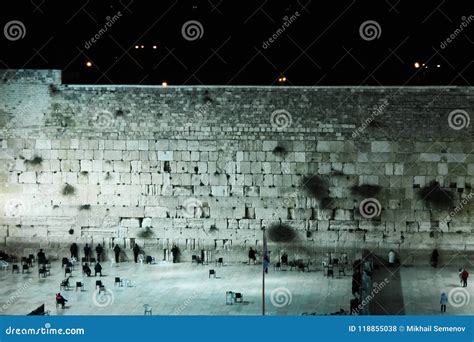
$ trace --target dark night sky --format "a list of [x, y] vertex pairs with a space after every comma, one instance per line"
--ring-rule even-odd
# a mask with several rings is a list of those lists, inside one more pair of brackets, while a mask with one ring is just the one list
[[[355, 1], [324, 1], [309, 0], [287, 1], [235, 1], [225, 0], [155, 1], [123, 0], [79, 1], [17, 0], [7, 8], [2, 2], [1, 26], [5, 29], [0, 39], [0, 68], [58, 68], [64, 70], [64, 81], [70, 83], [160, 84], [165, 81], [172, 85], [183, 84], [239, 84], [276, 85], [283, 74], [287, 79], [286, 85], [414, 85], [418, 84], [473, 85], [474, 15], [474, 1], [359, 0]], [[182, 25], [191, 20], [199, 22], [203, 29], [201, 38], [190, 41], [182, 36]], [[364, 41], [359, 32], [360, 25], [369, 20], [375, 21], [380, 27], [380, 37]], [[25, 37], [15, 40], [6, 39], [5, 26], [14, 19], [25, 25]], [[298, 11], [299, 15], [265, 50], [262, 44], [283, 26], [285, 16], [290, 17]], [[85, 45], [119, 10], [121, 15], [101, 37], [87, 49]], [[464, 23], [463, 30], [443, 49], [439, 46]], [[413, 64], [418, 61], [426, 66], [416, 69]], [[87, 61], [93, 62], [91, 67], [86, 66]]]

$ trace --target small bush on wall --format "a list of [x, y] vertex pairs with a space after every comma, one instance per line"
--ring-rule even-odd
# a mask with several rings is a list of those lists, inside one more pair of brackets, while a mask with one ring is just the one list
[[379, 193], [381, 189], [381, 187], [377, 185], [365, 184], [361, 184], [363, 185], [353, 186], [350, 188], [353, 195], [356, 195], [364, 197], [373, 197]]
[[441, 187], [439, 183], [435, 181], [432, 181], [426, 186], [420, 189], [419, 196], [423, 200], [425, 204], [432, 207], [441, 209], [445, 209], [453, 207], [454, 196], [451, 190]]
[[62, 194], [65, 196], [70, 196], [74, 195], [76, 190], [75, 189], [72, 185], [66, 183], [62, 190]]
[[295, 239], [297, 235], [294, 229], [289, 225], [285, 223], [277, 222], [279, 223], [274, 223], [270, 225], [270, 226], [267, 230], [267, 235], [269, 239], [270, 240], [274, 242], [291, 242]]

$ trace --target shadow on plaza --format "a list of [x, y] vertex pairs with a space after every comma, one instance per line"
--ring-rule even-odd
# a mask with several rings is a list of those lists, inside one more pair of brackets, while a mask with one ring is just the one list
[[374, 267], [376, 267], [373, 277], [374, 289], [377, 283], [379, 289], [374, 298], [370, 303], [370, 315], [403, 315], [405, 314], [400, 272], [400, 265], [393, 266], [389, 266], [387, 262], [380, 258], [374, 255]]

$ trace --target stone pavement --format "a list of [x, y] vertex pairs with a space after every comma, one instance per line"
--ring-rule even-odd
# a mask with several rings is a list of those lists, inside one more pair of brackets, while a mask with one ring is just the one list
[[[1, 287], [0, 292], [0, 315], [25, 315], [43, 303], [52, 315], [144, 315], [143, 304], [150, 304], [154, 315], [261, 315], [261, 265], [233, 264], [220, 267], [213, 265], [199, 265], [187, 263], [174, 264], [161, 262], [154, 265], [138, 264], [127, 262], [116, 265], [103, 263], [103, 277], [83, 278], [79, 265], [73, 272], [73, 276], [70, 280], [73, 290], [60, 292], [69, 300], [67, 309], [56, 309], [54, 294], [59, 291], [60, 280], [64, 279], [64, 272], [59, 263], [54, 262], [51, 271], [52, 275], [46, 279], [38, 278], [37, 266], [28, 274], [12, 274], [10, 270], [0, 272]], [[323, 315], [335, 312], [341, 308], [348, 309], [348, 303], [351, 296], [351, 277], [350, 272], [344, 277], [339, 278], [336, 270], [334, 280], [324, 277], [321, 268], [313, 265], [311, 272], [288, 271], [275, 271], [271, 268], [266, 278], [266, 306], [268, 315], [298, 315], [307, 312]], [[394, 284], [402, 290], [393, 292], [394, 296], [403, 295], [404, 308], [400, 313], [411, 314], [439, 314], [439, 297], [441, 289], [447, 292], [458, 285], [456, 267], [446, 267], [438, 269], [417, 266], [415, 267], [402, 267], [399, 273], [398, 286], [392, 278], [391, 285], [380, 291], [386, 299], [391, 297]], [[226, 291], [242, 292], [244, 304], [225, 305]], [[473, 306], [471, 302], [466, 305], [455, 307], [448, 305], [448, 314], [471, 314]], [[107, 290], [106, 295], [97, 296], [94, 289], [96, 279], [101, 279]], [[132, 287], [124, 287], [114, 286], [114, 277], [131, 279]], [[84, 281], [86, 285], [86, 292], [74, 290], [76, 281]], [[209, 279], [208, 272], [211, 268], [216, 270], [217, 277]], [[467, 296], [474, 296], [472, 287], [467, 287]]]

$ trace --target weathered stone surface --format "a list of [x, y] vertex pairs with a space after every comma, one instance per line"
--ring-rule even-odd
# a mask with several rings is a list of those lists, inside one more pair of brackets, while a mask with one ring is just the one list
[[[430, 249], [436, 246], [452, 250], [473, 249], [472, 228], [474, 224], [474, 198], [468, 197], [474, 183], [473, 124], [458, 131], [448, 126], [448, 112], [458, 108], [474, 108], [474, 92], [470, 87], [385, 88], [381, 87], [305, 87], [283, 88], [257, 87], [163, 87], [72, 85], [61, 85], [59, 70], [22, 70], [0, 86], [0, 113], [7, 113], [8, 122], [0, 128], [0, 236], [7, 245], [37, 242], [44, 246], [94, 240], [110, 244], [114, 237], [126, 242], [133, 238], [164, 248], [174, 243], [184, 247], [194, 238], [200, 246], [218, 247], [229, 239], [233, 248], [261, 244], [259, 229], [281, 221], [293, 227], [302, 241], [306, 241], [306, 231], [310, 229], [313, 246], [352, 248], [392, 248]], [[453, 192], [456, 209], [428, 207], [419, 197], [419, 188], [435, 180]], [[312, 198], [301, 182], [307, 174], [324, 177], [329, 191], [322, 199]], [[366, 197], [374, 197], [380, 204], [380, 214], [371, 219], [363, 216], [359, 207]], [[379, 193], [369, 196], [352, 193], [351, 187], [364, 184], [381, 186]], [[291, 116], [288, 127], [277, 127], [271, 114], [282, 108]], [[374, 107], [386, 102], [384, 110], [376, 119], [382, 127], [366, 124]], [[213, 100], [197, 119], [195, 113], [206, 91]], [[150, 238], [141, 238], [139, 232], [148, 227], [154, 231]], [[25, 161], [39, 155], [43, 160], [37, 166]], [[63, 194], [66, 183], [75, 188], [72, 194]], [[53, 94], [48, 90], [52, 83], [58, 90]]]

